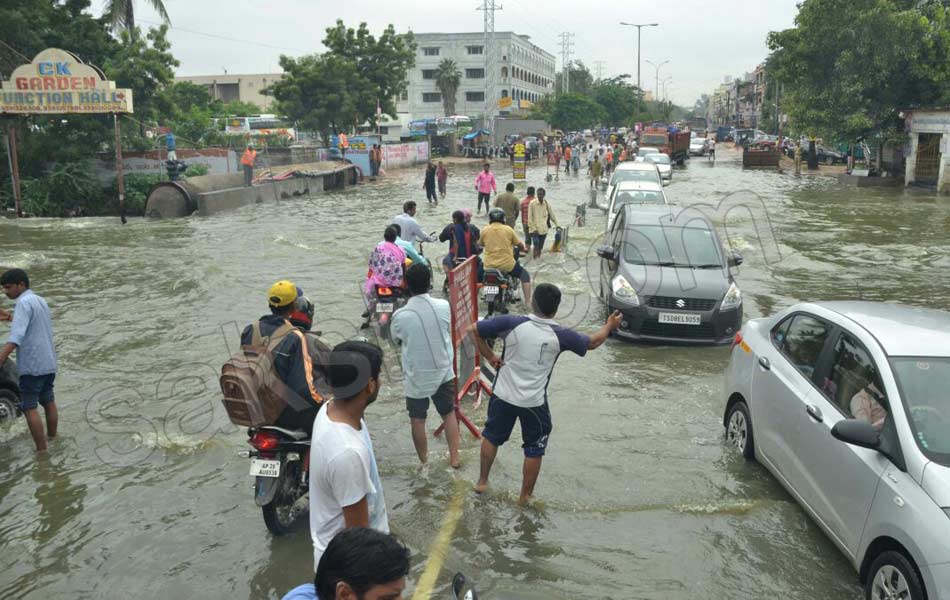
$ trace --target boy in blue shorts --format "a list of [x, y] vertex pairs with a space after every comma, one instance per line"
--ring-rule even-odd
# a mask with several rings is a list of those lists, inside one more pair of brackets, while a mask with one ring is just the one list
[[[473, 325], [470, 331], [474, 334], [481, 355], [497, 370], [489, 403], [487, 419], [482, 435], [480, 477], [474, 491], [481, 493], [487, 489], [489, 474], [499, 447], [508, 440], [516, 422], [520, 422], [524, 455], [523, 479], [519, 501], [523, 505], [532, 496], [552, 427], [547, 395], [547, 386], [557, 359], [562, 352], [569, 350], [580, 356], [602, 345], [612, 331], [619, 327], [621, 320], [620, 311], [614, 312], [600, 330], [589, 336], [560, 326], [554, 321], [561, 299], [561, 291], [552, 284], [541, 284], [536, 288], [532, 297], [533, 314], [526, 316], [504, 315], [481, 321]], [[496, 356], [484, 339], [502, 337], [505, 345], [501, 357]]]
[[[13, 315], [0, 310], [0, 320], [12, 321], [10, 334], [7, 342], [0, 350], [0, 367], [16, 349], [20, 394], [20, 409], [24, 414], [38, 453], [47, 450], [47, 437], [52, 438], [57, 434], [58, 416], [53, 390], [57, 366], [57, 358], [53, 342], [51, 318], [49, 308], [45, 300], [32, 292], [27, 273], [21, 269], [11, 269], [0, 275], [0, 284], [5, 295], [16, 302]], [[46, 432], [37, 410], [38, 405], [43, 406], [46, 419]]]

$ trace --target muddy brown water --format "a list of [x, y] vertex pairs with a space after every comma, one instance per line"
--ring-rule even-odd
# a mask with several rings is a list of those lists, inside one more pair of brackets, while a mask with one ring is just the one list
[[[265, 289], [276, 279], [291, 277], [316, 302], [318, 328], [333, 342], [355, 335], [361, 309], [359, 290], [368, 252], [405, 199], [423, 200], [421, 171], [405, 170], [353, 189], [247, 208], [213, 217], [118, 225], [114, 219], [0, 221], [0, 263], [26, 268], [52, 308], [61, 367], [56, 387], [63, 429], [48, 458], [37, 461], [23, 420], [0, 433], [0, 598], [113, 598], [146, 597], [275, 598], [311, 577], [312, 553], [306, 522], [289, 537], [270, 537], [252, 500], [243, 431], [229, 424], [218, 400], [216, 373], [235, 345], [239, 328], [263, 313]], [[479, 498], [467, 492], [438, 578], [434, 597], [446, 598], [452, 573], [463, 570], [487, 598], [711, 598], [716, 597], [859, 598], [856, 576], [844, 558], [767, 471], [736, 456], [722, 441], [722, 373], [729, 355], [726, 348], [639, 347], [612, 340], [586, 357], [563, 356], [550, 385], [554, 430], [532, 508], [516, 507], [521, 461], [518, 436], [500, 451], [489, 494]], [[800, 300], [864, 297], [946, 308], [950, 299], [950, 210], [946, 201], [915, 190], [846, 188], [829, 179], [747, 170], [724, 152], [715, 166], [700, 158], [677, 170], [667, 194], [681, 207], [695, 204], [755, 206], [761, 211], [734, 210], [717, 220], [747, 261], [737, 270], [747, 319], [767, 315]], [[442, 441], [431, 443], [432, 465], [426, 473], [418, 470], [395, 362], [389, 361], [384, 391], [369, 413], [393, 530], [413, 551], [411, 586], [418, 582], [452, 496], [477, 476], [478, 443], [465, 436], [460, 473], [448, 472]], [[603, 228], [603, 214], [589, 210], [587, 227], [572, 229], [568, 252], [527, 265], [537, 280], [558, 283], [565, 291], [561, 322], [590, 331], [605, 317], [590, 282], [596, 282], [596, 260], [590, 260]], [[453, 208], [475, 205], [474, 166], [451, 166], [448, 198], [437, 209], [421, 206], [419, 219], [427, 231], [443, 227]], [[543, 166], [531, 166], [528, 182], [545, 186], [562, 222], [571, 222], [575, 206], [588, 201], [587, 179], [570, 176], [545, 184]], [[441, 256], [444, 248], [426, 245], [427, 256]], [[469, 413], [483, 423], [485, 406]]]

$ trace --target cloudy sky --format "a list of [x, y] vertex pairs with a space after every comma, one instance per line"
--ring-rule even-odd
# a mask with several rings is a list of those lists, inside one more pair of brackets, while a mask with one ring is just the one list
[[[636, 76], [636, 28], [621, 27], [618, 22], [659, 23], [659, 27], [643, 30], [642, 58], [658, 62], [671, 61], [660, 69], [661, 78], [672, 77], [666, 89], [674, 101], [687, 106], [719, 84], [725, 76], [749, 71], [766, 56], [766, 33], [792, 26], [798, 0], [495, 0], [504, 8], [496, 14], [496, 30], [526, 34], [542, 48], [556, 55], [560, 70], [560, 32], [574, 32], [574, 59], [582, 60], [595, 74], [599, 60], [604, 77], [626, 72]], [[391, 22], [398, 31], [433, 32], [482, 31], [483, 23], [479, 0], [270, 0], [254, 2], [227, 0], [164, 0], [173, 25], [170, 36], [175, 56], [180, 60], [179, 75], [277, 72], [279, 54], [299, 55], [322, 50], [323, 30], [338, 18], [353, 26], [364, 20], [375, 33]], [[136, 0], [139, 25], [147, 26], [159, 22], [155, 13], [148, 8], [146, 0]], [[643, 61], [641, 75], [644, 89], [654, 89], [655, 69]]]

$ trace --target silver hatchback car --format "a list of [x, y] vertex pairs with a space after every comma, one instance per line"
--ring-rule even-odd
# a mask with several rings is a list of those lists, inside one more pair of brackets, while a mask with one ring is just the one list
[[855, 566], [869, 599], [950, 600], [950, 313], [896, 304], [864, 302], [827, 302], [797, 304], [771, 318], [749, 320], [735, 339], [726, 378], [726, 405], [724, 416], [726, 439], [742, 454], [763, 464], [805, 509]]

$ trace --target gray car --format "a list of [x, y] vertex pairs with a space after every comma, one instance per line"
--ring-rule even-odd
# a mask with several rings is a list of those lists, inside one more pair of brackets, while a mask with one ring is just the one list
[[749, 320], [735, 339], [726, 378], [724, 423], [727, 440], [748, 459], [755, 459], [767, 468], [812, 517], [851, 562], [865, 588], [866, 599], [950, 600], [950, 313], [889, 303], [855, 302], [800, 303], [770, 318]]
[[614, 336], [636, 341], [667, 343], [728, 344], [742, 325], [742, 295], [729, 269], [743, 262], [738, 254], [727, 254], [711, 222], [699, 211], [626, 204], [619, 212], [607, 236], [607, 243], [596, 251], [600, 258], [600, 290], [607, 313], [620, 309], [624, 320]]

